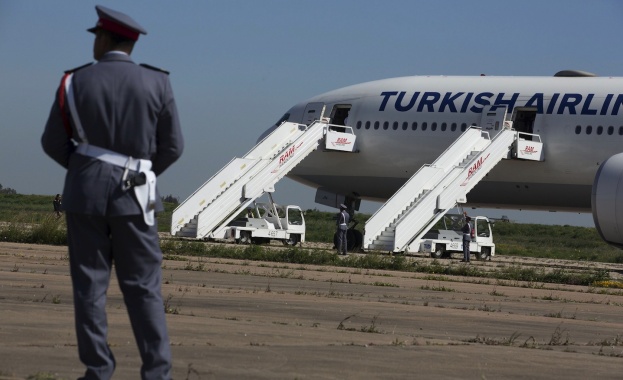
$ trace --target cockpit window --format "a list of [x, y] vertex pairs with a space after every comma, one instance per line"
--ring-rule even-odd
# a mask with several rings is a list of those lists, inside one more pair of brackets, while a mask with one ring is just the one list
[[275, 127], [280, 125], [284, 122], [288, 120], [290, 116], [290, 113], [286, 113], [275, 123]]

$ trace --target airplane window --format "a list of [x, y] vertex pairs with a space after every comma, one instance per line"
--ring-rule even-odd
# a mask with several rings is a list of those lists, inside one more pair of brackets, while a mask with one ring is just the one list
[[408, 128], [408, 122], [403, 122], [402, 127], [403, 130], [407, 130]]
[[586, 129], [586, 134], [589, 135], [592, 133], [592, 126], [587, 126]]
[[389, 124], [386, 120], [383, 124], [383, 129], [386, 130], [389, 128]]
[[623, 127], [619, 127], [619, 135], [623, 135]]
[[603, 127], [602, 126], [598, 126], [597, 129], [597, 134], [600, 135], [601, 135], [603, 131]]
[[614, 131], [614, 127], [613, 126], [609, 126], [608, 129], [608, 135], [612, 135]]
[[457, 127], [457, 124], [456, 123], [452, 123], [451, 126], [451, 131], [454, 131], [452, 132], [456, 131]]
[[428, 123], [424, 122], [421, 127], [422, 131], [425, 131], [427, 128], [427, 124]]
[[447, 127], [447, 125], [445, 122], [441, 124], [441, 131], [446, 131]]
[[365, 129], [367, 130], [370, 129], [370, 121], [366, 121], [365, 125]]
[[377, 130], [379, 129], [380, 124], [377, 120], [374, 124], [374, 129]]
[[361, 129], [362, 125], [362, 122], [360, 121], [358, 121], [356, 125], [356, 129]]
[[433, 122], [431, 126], [431, 130], [434, 131], [436, 131], [437, 127], [437, 123], [435, 122]]
[[467, 129], [467, 125], [466, 123], [462, 123], [461, 126], [461, 131], [463, 132]]
[[577, 125], [575, 129], [575, 133], [578, 134], [582, 133], [581, 132], [581, 126], [579, 125]]
[[398, 124], [399, 124], [396, 120], [393, 124], [393, 130], [397, 130], [398, 128]]
[[418, 126], [417, 122], [413, 122], [412, 125], [412, 129], [413, 131], [417, 130], [417, 124]]

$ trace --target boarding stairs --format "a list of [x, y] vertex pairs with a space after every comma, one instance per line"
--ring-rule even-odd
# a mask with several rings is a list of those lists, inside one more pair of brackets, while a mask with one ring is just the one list
[[424, 166], [401, 187], [366, 223], [363, 248], [367, 250], [378, 250], [390, 252], [418, 252], [423, 235], [442, 218], [445, 213], [460, 203], [466, 203], [466, 194], [498, 164], [502, 159], [511, 158], [511, 153], [517, 145], [518, 133], [512, 129], [504, 128], [492, 138], [487, 131], [472, 127], [466, 130], [433, 164]]
[[336, 126], [316, 121], [309, 125], [285, 122], [279, 126], [242, 157], [233, 159], [199, 188], [173, 211], [171, 226], [171, 235], [201, 239], [206, 238], [227, 238], [228, 224], [251, 204], [255, 200], [266, 193], [274, 191], [274, 185], [307, 156], [325, 142], [325, 149], [345, 151], [354, 151], [355, 137], [351, 127]]

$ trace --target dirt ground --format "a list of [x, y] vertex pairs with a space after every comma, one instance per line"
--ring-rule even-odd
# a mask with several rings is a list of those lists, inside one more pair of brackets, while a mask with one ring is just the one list
[[[623, 292], [578, 286], [508, 282], [475, 278], [441, 277], [415, 273], [220, 259], [190, 258], [186, 261], [165, 261], [163, 292], [174, 359], [174, 379], [512, 379], [619, 379], [623, 377]], [[0, 379], [23, 379], [38, 373], [52, 374], [57, 379], [74, 379], [84, 371], [78, 359], [73, 324], [73, 308], [66, 247], [0, 243]], [[108, 300], [109, 342], [118, 361], [114, 379], [138, 379], [140, 362], [118, 286], [113, 278]], [[533, 265], [539, 261], [524, 262], [506, 258], [496, 258], [490, 262], [474, 262], [470, 264], [494, 268], [503, 265]], [[540, 261], [542, 265], [565, 266], [582, 269], [586, 263]], [[607, 266], [615, 274], [623, 273], [623, 266]], [[450, 265], [462, 265], [452, 259]]]

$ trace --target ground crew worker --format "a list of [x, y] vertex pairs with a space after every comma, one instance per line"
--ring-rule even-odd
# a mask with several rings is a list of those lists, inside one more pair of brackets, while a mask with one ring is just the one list
[[347, 234], [349, 219], [350, 217], [347, 211], [346, 212], [347, 208], [344, 204], [340, 204], [340, 212], [337, 217], [336, 223], [337, 227], [336, 235], [337, 233], [337, 250], [339, 254], [347, 255]]
[[99, 17], [96, 26], [87, 30], [95, 34], [93, 53], [97, 63], [69, 71], [63, 78], [42, 136], [42, 145], [45, 152], [67, 170], [63, 195], [67, 221], [70, 268], [74, 296], [76, 333], [80, 360], [87, 366], [84, 378], [110, 379], [113, 375], [115, 359], [107, 343], [106, 296], [113, 262], [142, 360], [141, 375], [143, 379], [171, 379], [171, 352], [161, 292], [161, 270], [162, 254], [160, 250], [154, 213], [163, 209], [154, 179], [180, 157], [184, 147], [175, 101], [167, 73], [154, 68], [135, 64], [129, 57], [140, 34], [147, 33], [137, 22], [125, 14], [100, 6], [95, 6]]
[[463, 248], [464, 257], [462, 262], [470, 262], [470, 247], [472, 228], [470, 223], [471, 219], [468, 215], [465, 218], [465, 223], [463, 227], [462, 226], [463, 240], [462, 238]]

